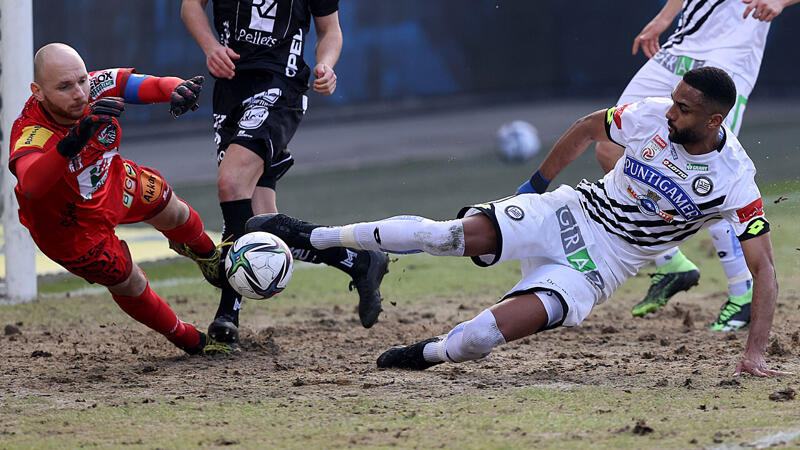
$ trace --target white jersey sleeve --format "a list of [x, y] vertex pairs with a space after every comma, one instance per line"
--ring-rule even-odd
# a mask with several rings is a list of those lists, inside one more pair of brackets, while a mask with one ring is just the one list
[[739, 240], [742, 241], [763, 235], [770, 230], [769, 223], [765, 217], [761, 195], [754, 181], [750, 180], [750, 183], [740, 183], [741, 188], [730, 192], [728, 199], [731, 206], [727, 208], [722, 213], [723, 218], [730, 223]]
[[610, 140], [624, 147], [629, 147], [631, 143], [642, 140], [646, 135], [650, 136], [653, 122], [666, 122], [664, 111], [672, 105], [672, 100], [667, 98], [649, 97], [638, 102], [617, 106], [607, 109], [605, 125], [606, 133]]

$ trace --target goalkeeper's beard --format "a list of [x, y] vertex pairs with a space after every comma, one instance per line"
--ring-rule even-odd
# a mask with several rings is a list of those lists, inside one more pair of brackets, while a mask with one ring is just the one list
[[41, 102], [45, 108], [54, 118], [57, 122], [61, 123], [68, 120], [73, 124], [83, 117], [88, 101], [86, 102], [73, 103], [67, 109], [63, 108], [52, 102], [45, 96]]

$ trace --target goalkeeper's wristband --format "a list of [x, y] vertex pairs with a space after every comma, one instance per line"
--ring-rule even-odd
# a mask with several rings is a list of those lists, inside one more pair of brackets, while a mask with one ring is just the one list
[[536, 193], [541, 194], [547, 191], [550, 181], [544, 177], [541, 173], [541, 171], [537, 171], [531, 178], [531, 179], [522, 184], [518, 189], [518, 193]]

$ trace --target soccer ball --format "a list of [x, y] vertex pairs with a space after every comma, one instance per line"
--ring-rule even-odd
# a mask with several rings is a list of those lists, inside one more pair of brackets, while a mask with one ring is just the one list
[[244, 235], [235, 241], [229, 250], [224, 262], [225, 268], [225, 274], [232, 288], [242, 296], [253, 299], [267, 299], [281, 292], [288, 284], [291, 278], [293, 269], [293, 260], [291, 252], [287, 245], [278, 237], [272, 234], [264, 232], [253, 232]]
[[520, 120], [516, 120], [502, 125], [497, 132], [497, 145], [499, 155], [504, 162], [520, 162], [525, 161], [533, 157], [539, 151], [541, 144], [536, 128], [528, 122]]

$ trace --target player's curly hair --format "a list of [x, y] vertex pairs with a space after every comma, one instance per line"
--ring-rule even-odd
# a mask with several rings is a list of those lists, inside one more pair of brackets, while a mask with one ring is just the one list
[[719, 113], [726, 116], [735, 103], [737, 94], [735, 85], [731, 77], [723, 70], [719, 68], [710, 66], [704, 66], [686, 72], [683, 76], [683, 81], [692, 87], [702, 92], [710, 107], [711, 113]]

